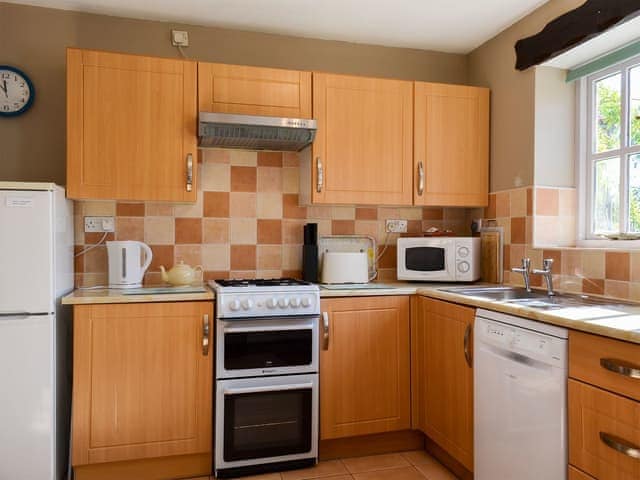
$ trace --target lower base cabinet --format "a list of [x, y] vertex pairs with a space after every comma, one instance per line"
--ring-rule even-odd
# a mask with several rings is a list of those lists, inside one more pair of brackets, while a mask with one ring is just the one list
[[595, 480], [594, 478], [575, 468], [571, 466], [569, 466], [568, 475], [568, 479], [571, 480]]
[[[209, 350], [213, 318], [212, 302], [179, 302], [94, 305], [75, 305], [74, 310], [74, 371], [72, 433], [72, 464], [81, 478], [93, 478], [88, 473], [96, 470], [99, 464], [118, 464], [127, 471], [127, 462], [147, 460], [163, 468], [161, 459], [173, 458], [173, 476], [180, 476], [180, 462], [185, 462], [189, 474], [208, 475], [211, 467], [212, 363], [213, 352]], [[204, 454], [209, 460], [203, 463]]]
[[320, 439], [325, 440], [410, 429], [410, 365], [409, 296], [381, 296], [326, 299], [321, 301], [320, 368]]

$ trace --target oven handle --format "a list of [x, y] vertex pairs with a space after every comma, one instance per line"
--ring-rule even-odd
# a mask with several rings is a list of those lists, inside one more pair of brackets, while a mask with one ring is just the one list
[[224, 389], [223, 392], [224, 395], [251, 394], [249, 393], [262, 393], [276, 391], [295, 390], [310, 389], [314, 388], [312, 383], [304, 383], [302, 384], [274, 385], [270, 386], [251, 387], [241, 388], [232, 388]]
[[313, 327], [313, 323], [308, 323], [304, 324], [283, 326], [265, 326], [253, 327], [231, 326], [224, 326], [224, 333], [237, 333], [260, 332], [285, 331], [307, 330], [311, 330]]

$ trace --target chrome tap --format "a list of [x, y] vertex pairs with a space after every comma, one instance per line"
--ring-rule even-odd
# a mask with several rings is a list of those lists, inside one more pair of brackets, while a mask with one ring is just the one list
[[526, 291], [530, 293], [531, 292], [530, 279], [530, 268], [531, 262], [530, 258], [522, 258], [522, 267], [514, 267], [510, 270], [515, 273], [521, 273], [523, 276]]
[[547, 292], [548, 296], [553, 296], [556, 294], [553, 290], [552, 271], [552, 267], [554, 260], [550, 258], [543, 260], [543, 270], [535, 269], [530, 273], [542, 275], [545, 279], [547, 287]]

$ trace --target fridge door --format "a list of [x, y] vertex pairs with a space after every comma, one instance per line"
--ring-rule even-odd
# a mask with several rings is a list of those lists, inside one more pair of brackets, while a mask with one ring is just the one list
[[54, 311], [53, 286], [53, 215], [52, 192], [43, 191], [0, 190], [0, 223], [2, 230], [0, 237], [0, 313], [30, 312], [35, 313], [50, 312]]
[[0, 397], [0, 460], [0, 479], [49, 480], [53, 478], [53, 385], [52, 336], [54, 317], [50, 315], [26, 316], [0, 316], [0, 383], [2, 390]]

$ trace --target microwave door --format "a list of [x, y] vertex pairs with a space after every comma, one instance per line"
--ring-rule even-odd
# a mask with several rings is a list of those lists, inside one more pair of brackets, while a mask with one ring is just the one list
[[407, 246], [405, 251], [404, 268], [407, 273], [423, 280], [436, 280], [441, 281], [454, 280], [455, 276], [454, 263], [455, 263], [454, 250], [448, 242], [437, 246]]

